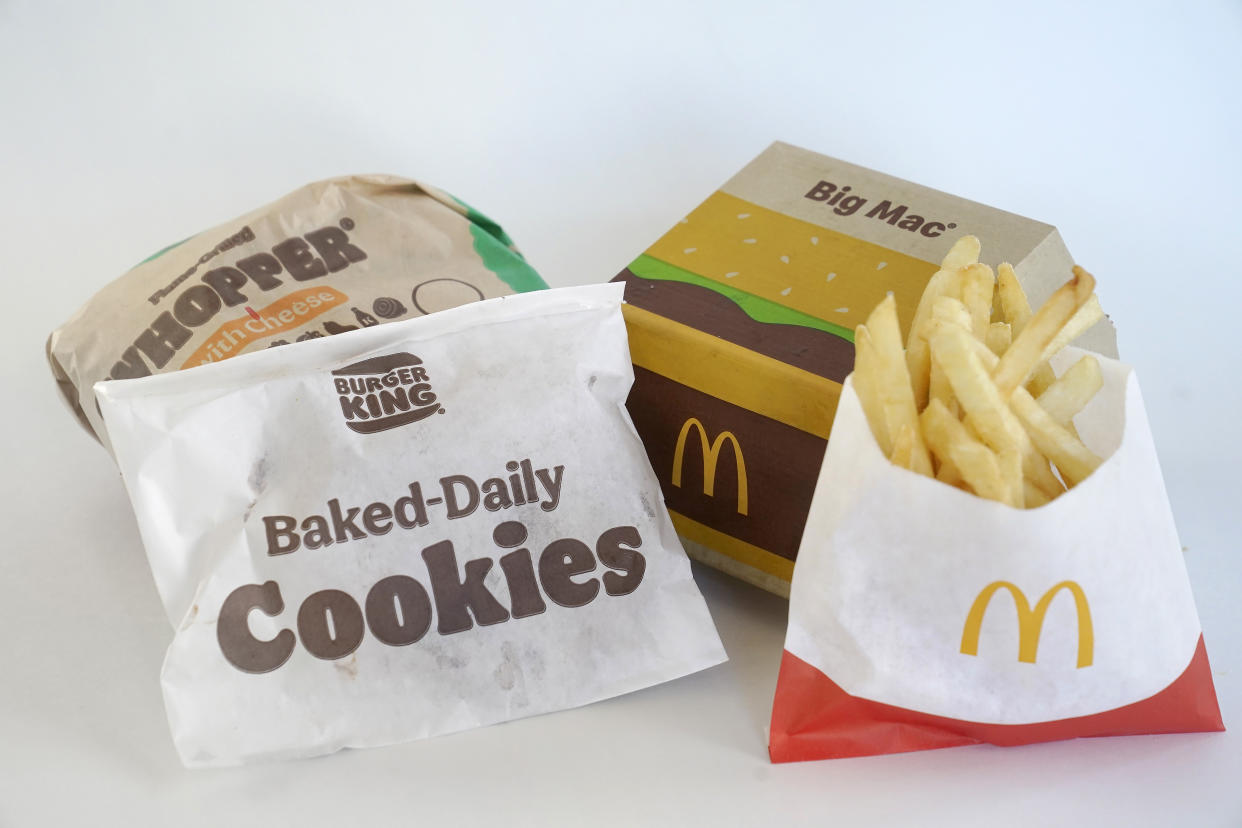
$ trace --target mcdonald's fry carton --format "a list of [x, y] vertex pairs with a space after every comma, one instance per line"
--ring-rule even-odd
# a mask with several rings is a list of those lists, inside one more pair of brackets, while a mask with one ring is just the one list
[[[853, 330], [886, 293], [894, 293], [902, 320], [909, 320], [926, 284], [956, 237], [970, 233], [987, 239], [987, 263], [1013, 262], [1036, 306], [1067, 278], [1073, 261], [1054, 227], [777, 142], [705, 200], [614, 279], [626, 283], [626, 318], [636, 376], [628, 407], [662, 486], [675, 525], [692, 557], [785, 596], [844, 380], [853, 368]], [[1091, 349], [1115, 357], [1115, 335], [1106, 320], [1078, 341]], [[834, 485], [851, 488], [854, 481], [841, 477]]]
[[[899, 752], [987, 742], [1002, 746], [1086, 736], [1223, 730], [1203, 638], [1136, 376], [1128, 366], [1101, 357], [1104, 388], [1074, 421], [1083, 442], [1106, 459], [1086, 480], [1043, 507], [1023, 510], [986, 500], [891, 464], [875, 444], [850, 380], [846, 381], [803, 534], [771, 724], [770, 755], [777, 762]], [[1083, 352], [1069, 347], [1053, 363], [1060, 371]]]

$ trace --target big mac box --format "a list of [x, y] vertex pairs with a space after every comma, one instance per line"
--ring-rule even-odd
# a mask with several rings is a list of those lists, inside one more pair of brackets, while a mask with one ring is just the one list
[[[986, 239], [985, 264], [1013, 263], [1033, 306], [1038, 306], [1069, 277], [1074, 262], [1055, 227], [777, 141], [675, 225], [613, 279], [626, 284], [624, 309], [636, 379], [627, 406], [660, 482], [673, 521], [691, 557], [773, 592], [787, 597], [795, 559], [844, 380], [854, 366], [853, 330], [889, 291], [894, 294], [902, 324], [908, 326], [920, 295], [954, 241], [967, 233]], [[1105, 319], [1077, 340], [1078, 346], [1116, 357], [1115, 331]]]

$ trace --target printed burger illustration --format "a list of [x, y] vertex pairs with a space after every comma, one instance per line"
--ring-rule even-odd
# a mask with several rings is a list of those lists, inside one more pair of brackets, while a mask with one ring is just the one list
[[362, 360], [333, 371], [334, 385], [347, 426], [356, 433], [371, 434], [406, 425], [443, 411], [432, 388], [427, 372], [420, 358], [407, 351]]

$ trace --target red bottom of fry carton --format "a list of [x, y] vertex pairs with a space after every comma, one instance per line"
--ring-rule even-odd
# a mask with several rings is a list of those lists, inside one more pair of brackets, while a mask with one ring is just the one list
[[774, 703], [769, 751], [772, 762], [788, 762], [906, 752], [984, 743], [1011, 746], [1072, 738], [1224, 730], [1202, 635], [1186, 671], [1162, 691], [1146, 699], [1097, 714], [1023, 725], [997, 725], [941, 717], [850, 696], [822, 672], [787, 651], [783, 655]]

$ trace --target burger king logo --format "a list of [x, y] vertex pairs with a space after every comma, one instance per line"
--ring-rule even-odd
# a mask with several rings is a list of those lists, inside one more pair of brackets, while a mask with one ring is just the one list
[[432, 388], [427, 372], [420, 358], [408, 352], [400, 352], [360, 361], [332, 371], [334, 389], [339, 397], [342, 413], [348, 428], [358, 433], [370, 434], [406, 425], [443, 411]]

